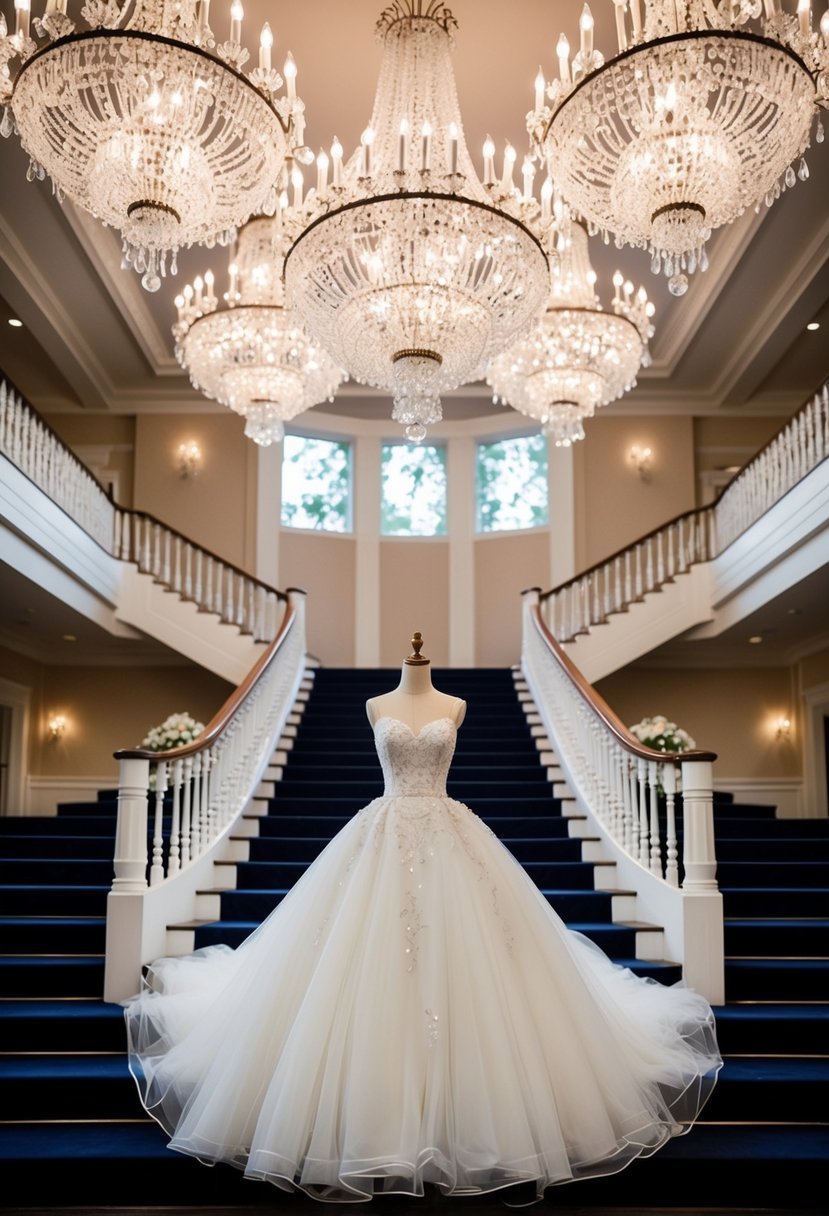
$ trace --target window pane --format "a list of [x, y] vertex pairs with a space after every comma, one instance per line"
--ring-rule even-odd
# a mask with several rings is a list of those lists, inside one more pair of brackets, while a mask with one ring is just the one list
[[542, 434], [519, 437], [492, 443], [479, 443], [477, 451], [477, 527], [479, 531], [498, 531], [538, 527], [548, 524], [547, 441]]
[[350, 444], [294, 435], [285, 435], [283, 444], [281, 523], [290, 527], [342, 532], [350, 530], [351, 509]]
[[442, 446], [399, 444], [383, 444], [381, 456], [382, 467], [381, 533], [385, 535], [433, 536], [446, 534], [446, 452]]

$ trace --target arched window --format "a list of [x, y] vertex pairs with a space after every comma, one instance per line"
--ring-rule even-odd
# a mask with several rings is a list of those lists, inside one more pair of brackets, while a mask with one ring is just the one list
[[321, 531], [346, 532], [351, 530], [351, 443], [287, 434], [283, 442], [281, 522], [283, 526]]
[[548, 522], [547, 442], [543, 435], [536, 434], [487, 442], [479, 442], [477, 446], [476, 473], [476, 525], [479, 533], [544, 527]]

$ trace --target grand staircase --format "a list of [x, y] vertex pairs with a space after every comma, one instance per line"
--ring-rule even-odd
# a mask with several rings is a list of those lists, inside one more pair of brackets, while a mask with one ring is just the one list
[[[0, 1159], [6, 1191], [20, 1208], [190, 1208], [196, 1211], [265, 1206], [274, 1211], [318, 1210], [318, 1205], [245, 1180], [231, 1167], [209, 1168], [167, 1150], [163, 1131], [143, 1112], [126, 1065], [122, 1010], [102, 1001], [106, 896], [111, 882], [115, 816], [115, 792], [103, 790], [95, 803], [62, 804], [56, 817], [0, 819], [0, 1012], [2, 1105]], [[719, 796], [714, 813], [726, 921], [726, 1004], [715, 1011], [725, 1066], [700, 1122], [687, 1134], [617, 1175], [550, 1191], [549, 1206], [589, 1208], [806, 1209], [825, 1195], [829, 1132], [826, 1113], [829, 1069], [829, 820], [778, 820], [770, 807], [743, 806]], [[676, 962], [637, 959], [637, 941], [660, 928], [623, 920], [632, 896], [596, 879], [595, 845], [572, 800], [552, 797], [550, 780], [509, 670], [435, 670], [435, 685], [468, 701], [448, 790], [482, 816], [523, 864], [561, 916], [617, 960], [664, 983], [680, 978]], [[219, 903], [217, 919], [176, 926], [171, 937], [183, 950], [223, 941], [235, 946], [266, 916], [346, 820], [383, 788], [364, 705], [369, 697], [396, 686], [400, 672], [319, 669], [279, 782], [264, 786], [240, 827]]]

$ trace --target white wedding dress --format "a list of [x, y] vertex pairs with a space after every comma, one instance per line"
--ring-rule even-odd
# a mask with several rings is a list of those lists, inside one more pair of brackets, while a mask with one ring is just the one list
[[384, 716], [375, 725], [375, 741], [386, 779], [385, 793], [352, 817], [264, 922], [235, 950], [219, 945], [158, 961], [149, 971], [141, 992], [125, 1004], [130, 1066], [144, 1105], [170, 1136], [169, 1147], [209, 1163], [228, 1162], [254, 1178], [335, 1202], [359, 1201], [390, 1192], [421, 1196], [429, 1183], [452, 1195], [480, 1193], [532, 1182], [539, 1197], [548, 1186], [616, 1171], [689, 1129], [711, 1092], [721, 1065], [712, 1010], [703, 998], [683, 985], [664, 986], [611, 962], [589, 939], [567, 928], [517, 861], [474, 812], [446, 795], [445, 781], [455, 747], [456, 727], [450, 717], [432, 721], [416, 735], [402, 721]]

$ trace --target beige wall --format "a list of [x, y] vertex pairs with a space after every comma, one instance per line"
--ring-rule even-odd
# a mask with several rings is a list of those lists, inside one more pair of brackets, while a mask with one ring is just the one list
[[549, 568], [549, 537], [546, 529], [540, 532], [496, 535], [478, 539], [475, 544], [475, 613], [476, 665], [484, 667], [509, 666], [518, 662], [521, 654], [521, 592], [530, 586], [545, 586]]
[[[693, 420], [688, 417], [664, 417], [610, 416], [601, 412], [585, 424], [586, 440], [574, 446], [576, 531], [576, 570], [583, 570], [604, 559], [632, 541], [696, 505], [695, 490]], [[628, 452], [634, 443], [653, 449], [652, 471], [646, 481], [640, 477], [631, 463]]]
[[435, 667], [448, 665], [449, 603], [449, 544], [445, 541], [422, 541], [411, 538], [407, 540], [382, 540], [380, 547], [380, 662], [382, 666], [397, 667], [411, 651], [410, 639], [414, 631], [419, 630], [424, 638], [424, 652]]
[[829, 682], [829, 647], [823, 650], [815, 653], [800, 661], [798, 665], [800, 676], [800, 684], [804, 691]]
[[306, 591], [306, 625], [309, 652], [326, 665], [337, 667], [353, 666], [355, 659], [355, 630], [357, 598], [354, 537], [285, 530], [280, 535], [280, 583], [282, 588], [293, 586]]
[[128, 415], [108, 415], [60, 414], [47, 417], [47, 422], [63, 442], [78, 453], [81, 458], [85, 457], [87, 450], [95, 450], [104, 467], [93, 470], [106, 489], [113, 481], [117, 483], [116, 501], [122, 506], [129, 508], [133, 505], [134, 471], [135, 417]]
[[[228, 411], [220, 414], [182, 415], [141, 415], [136, 420], [134, 507], [156, 516], [171, 527], [232, 564], [250, 573], [255, 572], [255, 512], [256, 468], [255, 445], [244, 437], [242, 419]], [[203, 454], [203, 464], [196, 477], [182, 479], [177, 468], [178, 444], [196, 439]]]
[[796, 718], [796, 707], [791, 669], [784, 667], [725, 669], [650, 669], [634, 665], [599, 682], [595, 687], [628, 727], [647, 716], [663, 714], [688, 731], [700, 749], [716, 750], [718, 758], [714, 766], [715, 781], [729, 776], [747, 779], [775, 779], [801, 776], [802, 760], [799, 732], [783, 743], [776, 738], [775, 721], [782, 716]]
[[[32, 776], [75, 776], [117, 774], [113, 751], [138, 745], [148, 730], [174, 712], [188, 712], [206, 724], [218, 711], [232, 691], [232, 686], [217, 676], [191, 663], [173, 666], [70, 666], [41, 664], [0, 648], [0, 676], [31, 690], [28, 770]], [[60, 740], [51, 740], [47, 726], [49, 718], [59, 713], [67, 719], [67, 731]]]

